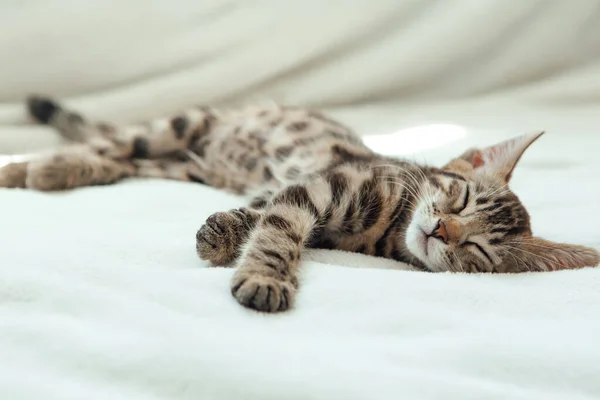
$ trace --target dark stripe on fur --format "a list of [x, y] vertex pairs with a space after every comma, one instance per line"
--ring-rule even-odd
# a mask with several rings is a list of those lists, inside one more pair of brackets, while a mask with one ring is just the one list
[[263, 172], [263, 179], [268, 182], [269, 181], [273, 179], [273, 175], [269, 167], [267, 166], [265, 166]]
[[333, 204], [338, 205], [340, 204], [343, 197], [348, 187], [348, 180], [343, 174], [339, 173], [334, 173], [328, 176], [328, 181], [330, 185], [332, 194], [332, 200]]
[[291, 154], [293, 150], [293, 146], [284, 146], [277, 148], [275, 152], [275, 157], [280, 161], [282, 161], [286, 159]]
[[142, 137], [136, 137], [133, 142], [132, 155], [133, 158], [138, 158], [143, 159], [148, 158], [149, 150], [149, 144], [147, 139]]
[[385, 257], [385, 252], [387, 244], [388, 238], [395, 227], [402, 222], [403, 222], [401, 217], [404, 213], [408, 212], [409, 196], [408, 192], [405, 190], [402, 194], [391, 215], [389, 220], [389, 224], [387, 228], [384, 232], [382, 236], [378, 239], [375, 245], [375, 255], [381, 257]]
[[467, 181], [466, 180], [463, 176], [459, 175], [458, 174], [443, 170], [438, 170], [437, 169], [436, 174], [442, 175], [459, 180], [463, 181]]
[[276, 196], [273, 202], [275, 204], [282, 204], [293, 205], [299, 208], [304, 209], [310, 211], [318, 220], [319, 216], [319, 212], [314, 204], [310, 198], [308, 191], [305, 186], [299, 185], [294, 185], [289, 187]]
[[362, 224], [364, 229], [367, 230], [375, 224], [381, 215], [382, 209], [382, 200], [380, 195], [379, 195], [377, 182], [374, 180], [369, 180], [362, 183], [359, 193], [359, 207], [363, 220]]
[[262, 250], [263, 254], [280, 262], [284, 264], [287, 264], [287, 260], [284, 258], [278, 253], [272, 250], [264, 249], [266, 250]]
[[295, 233], [290, 231], [286, 231], [285, 233], [288, 238], [293, 242], [299, 244], [303, 243], [302, 242], [302, 240], [301, 236]]
[[322, 249], [334, 249], [337, 247], [337, 243], [330, 238], [324, 237], [320, 237], [316, 236], [318, 237], [313, 238], [307, 246], [307, 247], [311, 248]]
[[185, 117], [179, 116], [174, 118], [171, 121], [171, 126], [177, 139], [183, 139], [185, 135], [185, 131], [187, 127], [188, 123], [187, 119]]
[[196, 176], [189, 172], [187, 174], [188, 179], [193, 182], [204, 184], [206, 184], [206, 182], [202, 179], [201, 178]]
[[308, 127], [308, 123], [305, 121], [297, 121], [299, 122], [294, 122], [287, 125], [287, 130], [291, 132], [298, 132], [306, 130]]
[[267, 200], [263, 198], [256, 198], [250, 203], [250, 207], [257, 209], [261, 209], [265, 207], [267, 204]]
[[264, 224], [275, 228], [280, 230], [291, 231], [292, 227], [291, 223], [289, 221], [282, 217], [277, 215], [271, 214], [269, 214], [264, 218], [263, 223]]
[[353, 198], [348, 205], [344, 217], [342, 224], [342, 232], [349, 234], [354, 234], [354, 225], [356, 210], [356, 206], [357, 206], [355, 197]]

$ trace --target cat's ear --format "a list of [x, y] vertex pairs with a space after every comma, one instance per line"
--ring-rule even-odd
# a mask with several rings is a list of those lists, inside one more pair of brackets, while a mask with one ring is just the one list
[[453, 159], [442, 168], [444, 170], [456, 173], [463, 174], [468, 174], [472, 172], [475, 167], [475, 158], [480, 158], [480, 150], [475, 148], [467, 150], [467, 151], [457, 158]]
[[598, 250], [584, 246], [553, 242], [536, 237], [526, 237], [520, 245], [520, 253], [516, 259], [526, 264], [528, 270], [539, 271], [548, 271], [570, 269], [576, 269], [586, 267], [592, 267], [600, 265], [600, 253]]
[[[505, 183], [509, 183], [513, 171], [525, 150], [545, 132], [540, 131], [534, 133], [526, 134], [513, 138], [483, 149], [470, 149], [458, 158], [469, 164], [474, 172], [495, 177], [501, 180]], [[454, 159], [449, 165], [456, 162]]]

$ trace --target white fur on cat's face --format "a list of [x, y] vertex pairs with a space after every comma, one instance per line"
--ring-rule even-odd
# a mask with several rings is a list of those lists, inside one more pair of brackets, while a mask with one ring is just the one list
[[529, 218], [524, 208], [513, 194], [501, 186], [470, 180], [457, 179], [450, 176], [439, 175], [436, 179], [441, 188], [436, 188], [432, 185], [427, 186], [417, 201], [417, 205], [406, 233], [406, 247], [415, 256], [430, 270], [436, 272], [448, 271], [459, 272], [491, 272], [502, 271], [507, 267], [502, 265], [507, 253], [504, 244], [516, 237], [530, 234]]
[[518, 137], [481, 150], [471, 150], [449, 163], [424, 186], [415, 200], [415, 209], [404, 239], [406, 248], [431, 271], [480, 272], [505, 272], [546, 271], [597, 266], [600, 262], [600, 253], [595, 249], [582, 246], [552, 242], [532, 235], [527, 212], [515, 194], [507, 188], [513, 171], [524, 151], [544, 132], [539, 132]]

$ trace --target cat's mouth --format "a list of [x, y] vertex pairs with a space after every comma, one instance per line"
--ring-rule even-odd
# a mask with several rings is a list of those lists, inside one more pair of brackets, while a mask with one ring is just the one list
[[428, 248], [430, 236], [421, 228], [419, 230], [417, 241], [418, 245], [421, 249], [425, 257], [429, 256], [428, 255]]

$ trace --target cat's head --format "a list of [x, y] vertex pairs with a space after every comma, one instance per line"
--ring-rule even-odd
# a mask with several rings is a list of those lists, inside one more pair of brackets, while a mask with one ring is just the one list
[[440, 170], [433, 173], [416, 200], [416, 207], [405, 237], [407, 249], [432, 271], [499, 272], [547, 271], [595, 266], [600, 263], [600, 254], [597, 250], [581, 246], [548, 241], [532, 235], [529, 215], [524, 206], [508, 186], [513, 171], [523, 153], [543, 132], [518, 137], [484, 149], [472, 149], [450, 162]]

